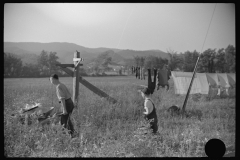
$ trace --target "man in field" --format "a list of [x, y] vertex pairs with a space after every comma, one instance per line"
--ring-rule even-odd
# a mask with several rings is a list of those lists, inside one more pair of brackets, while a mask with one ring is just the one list
[[70, 130], [70, 134], [73, 135], [74, 131], [73, 125], [70, 119], [70, 116], [74, 108], [74, 106], [73, 102], [71, 98], [71, 95], [69, 91], [65, 85], [60, 82], [57, 74], [52, 74], [50, 77], [50, 82], [54, 85], [56, 86], [56, 93], [60, 103], [62, 104], [62, 109], [61, 107], [63, 114], [62, 112], [61, 119], [61, 125], [64, 125], [64, 127]]

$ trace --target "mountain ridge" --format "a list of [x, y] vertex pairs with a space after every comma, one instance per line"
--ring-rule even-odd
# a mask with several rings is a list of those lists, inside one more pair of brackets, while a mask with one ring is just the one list
[[[121, 64], [125, 64], [122, 62], [127, 59], [131, 59], [135, 56], [146, 56], [150, 55], [159, 56], [169, 59], [170, 58], [168, 54], [160, 50], [148, 50], [140, 51], [128, 49], [119, 49], [102, 47], [96, 48], [90, 48], [79, 45], [74, 43], [64, 42], [52, 42], [48, 43], [34, 42], [4, 42], [4, 52], [13, 53], [17, 55], [30, 54], [40, 55], [40, 54], [43, 50], [49, 52], [56, 52], [58, 57], [59, 57], [59, 62], [64, 63], [73, 63], [73, 54], [76, 50], [80, 52], [80, 57], [84, 58], [83, 64], [86, 64], [90, 62], [100, 54], [105, 53], [103, 52], [111, 51], [111, 55], [115, 61], [116, 62], [121, 62]], [[27, 57], [23, 56], [25, 64], [28, 60]], [[28, 62], [31, 63], [31, 61]]]

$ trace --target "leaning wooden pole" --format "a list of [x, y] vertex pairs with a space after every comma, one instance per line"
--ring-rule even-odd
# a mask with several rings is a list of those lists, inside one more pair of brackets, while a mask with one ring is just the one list
[[196, 63], [194, 68], [193, 75], [191, 79], [190, 85], [187, 92], [184, 102], [182, 109], [182, 113], [185, 113], [185, 110], [188, 98], [190, 93], [194, 78], [195, 78], [196, 69], [198, 64], [198, 62], [200, 58], [199, 59], [200, 55], [199, 55]]
[[107, 94], [98, 88], [93, 85], [87, 81], [82, 77], [80, 75], [79, 80], [79, 82], [90, 90], [93, 91], [93, 92], [101, 97], [105, 98], [109, 101], [113, 103], [114, 103], [118, 102], [113, 98], [111, 97]]

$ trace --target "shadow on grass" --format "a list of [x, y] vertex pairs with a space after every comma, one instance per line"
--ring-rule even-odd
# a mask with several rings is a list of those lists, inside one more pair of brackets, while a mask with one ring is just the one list
[[169, 109], [171, 109], [171, 107], [169, 108], [168, 109], [164, 111], [166, 118], [168, 117], [173, 118], [171, 117], [186, 118], [198, 118], [196, 119], [201, 120], [203, 116], [203, 112], [201, 110], [197, 109], [185, 110], [185, 113], [183, 114], [181, 114], [181, 110], [179, 107], [179, 110], [172, 110], [170, 113]]
[[186, 110], [186, 118], [196, 118], [200, 120], [202, 119], [203, 114], [201, 110], [195, 109], [193, 110]]

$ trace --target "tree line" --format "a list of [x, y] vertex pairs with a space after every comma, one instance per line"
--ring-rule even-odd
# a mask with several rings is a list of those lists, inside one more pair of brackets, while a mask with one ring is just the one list
[[177, 52], [170, 50], [166, 52], [170, 55], [170, 60], [155, 56], [150, 56], [152, 55], [145, 57], [135, 56], [133, 60], [134, 61], [129, 61], [129, 64], [133, 64], [136, 67], [142, 67], [151, 69], [155, 68], [160, 69], [162, 69], [164, 65], [167, 65], [170, 70], [172, 71], [177, 70], [185, 72], [193, 72], [198, 57], [200, 58], [198, 63], [197, 72], [200, 73], [235, 73], [235, 62], [236, 50], [234, 46], [230, 45], [228, 45], [225, 49], [223, 48], [216, 50], [218, 49], [208, 49], [206, 50], [201, 54], [195, 50], [191, 52], [187, 51], [183, 53], [179, 53], [179, 55]]
[[[171, 59], [166, 59], [159, 57], [150, 55], [144, 57], [136, 56], [132, 59], [126, 60], [126, 64], [123, 68], [130, 70], [132, 66], [135, 66], [147, 68], [155, 68], [162, 69], [164, 65], [168, 65], [168, 68], [172, 71], [177, 70], [187, 72], [192, 72], [194, 69], [197, 60], [200, 54], [200, 59], [198, 64], [197, 71], [199, 73], [235, 73], [235, 62], [236, 50], [234, 46], [230, 45], [225, 48], [217, 49], [207, 49], [201, 54], [195, 50], [191, 52], [187, 51], [183, 53], [178, 53], [171, 50], [167, 51]], [[4, 53], [4, 77], [47, 77], [52, 73], [56, 73], [62, 76], [69, 76], [55, 65], [58, 61], [59, 57], [58, 57], [56, 52], [51, 52], [49, 53], [43, 50], [39, 56], [38, 56], [36, 64], [27, 63], [23, 65], [21, 58], [19, 58], [15, 55], [11, 53]], [[111, 69], [107, 66], [112, 63], [112, 58], [108, 55], [108, 51], [106, 53], [98, 55], [93, 66], [89, 69], [84, 68], [80, 66], [80, 75], [87, 75], [86, 72], [93, 71], [98, 72], [102, 70], [106, 71]]]
[[[119, 65], [115, 63], [112, 56], [111, 58], [111, 53], [113, 56], [114, 52], [115, 51], [109, 50], [98, 55], [93, 61], [91, 65], [91, 68], [90, 66], [86, 67], [85, 68], [86, 73], [92, 75], [108, 75], [104, 72], [116, 72], [118, 75], [122, 75], [123, 72], [126, 72], [127, 68], [126, 69], [126, 65]], [[117, 68], [115, 71], [111, 66], [111, 65], [114, 66], [114, 65], [118, 67]]]
[[[43, 50], [39, 56], [37, 57], [37, 61], [35, 64], [29, 63], [23, 64], [22, 60], [17, 55], [10, 53], [4, 53], [4, 76], [5, 78], [12, 77], [47, 77], [51, 75], [52, 73], [56, 73], [61, 76], [69, 76], [57, 66], [54, 64], [59, 63], [58, 61], [59, 57], [58, 57], [56, 52], [52, 52], [48, 53], [48, 52]], [[98, 74], [105, 71], [109, 71], [112, 69], [111, 68], [107, 66], [112, 63], [112, 57], [109, 56], [109, 51], [106, 51], [106, 53], [103, 53], [97, 56], [94, 61], [94, 65], [90, 68], [86, 67], [87, 66], [81, 67], [80, 67], [79, 71], [80, 75], [85, 76], [94, 72]]]
[[51, 52], [49, 53], [43, 50], [37, 59], [37, 63], [35, 64], [29, 63], [23, 64], [21, 58], [18, 58], [17, 55], [10, 53], [4, 53], [4, 77], [43, 77], [50, 76], [51, 73], [56, 73], [62, 76], [66, 76], [67, 75], [56, 66], [55, 65], [58, 61], [59, 57], [58, 57], [56, 52]]

